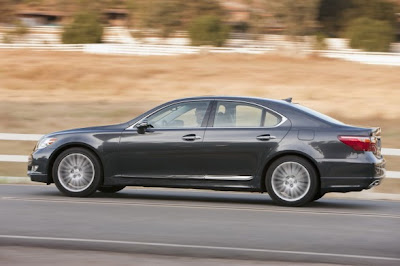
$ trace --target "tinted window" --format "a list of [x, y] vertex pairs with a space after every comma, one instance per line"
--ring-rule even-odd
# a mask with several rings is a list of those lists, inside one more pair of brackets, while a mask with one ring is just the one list
[[208, 107], [209, 103], [208, 101], [195, 101], [193, 102], [188, 102], [176, 104], [165, 108], [151, 115], [147, 119], [149, 124], [151, 124], [155, 128], [186, 128], [201, 127], [204, 118]]
[[277, 125], [281, 121], [281, 117], [263, 108], [253, 105], [244, 103], [234, 102], [222, 102], [218, 102], [214, 122], [214, 127], [272, 127]]

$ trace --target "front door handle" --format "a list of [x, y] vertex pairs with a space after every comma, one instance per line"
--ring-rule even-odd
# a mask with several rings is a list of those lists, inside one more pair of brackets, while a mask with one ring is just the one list
[[201, 139], [201, 137], [194, 134], [189, 134], [182, 137], [182, 139], [186, 141], [192, 141]]
[[258, 139], [256, 140], [265, 141], [273, 139], [276, 139], [276, 137], [274, 136], [269, 135], [271, 134], [264, 134], [266, 135], [262, 135], [255, 137]]

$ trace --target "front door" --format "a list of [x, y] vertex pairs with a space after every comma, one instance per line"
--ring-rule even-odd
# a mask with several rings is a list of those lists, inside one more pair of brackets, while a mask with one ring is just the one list
[[135, 128], [132, 130], [126, 130], [122, 133], [120, 143], [119, 154], [120, 176], [135, 178], [189, 178], [198, 177], [200, 180], [204, 175], [204, 169], [202, 165], [204, 150], [202, 144], [210, 110], [210, 101], [191, 101], [178, 103], [165, 107], [145, 118], [150, 126], [142, 135]]

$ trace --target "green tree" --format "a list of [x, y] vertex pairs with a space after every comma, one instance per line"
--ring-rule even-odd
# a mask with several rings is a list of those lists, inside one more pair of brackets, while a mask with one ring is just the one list
[[223, 24], [219, 18], [219, 17], [212, 15], [205, 15], [194, 19], [189, 29], [189, 33], [192, 45], [207, 45], [222, 46], [229, 36], [229, 27]]
[[347, 23], [351, 22], [354, 18], [361, 17], [365, 17], [376, 20], [386, 21], [396, 27], [397, 22], [396, 13], [396, 3], [385, 0], [367, 0], [369, 1], [361, 0], [351, 0], [352, 4], [352, 7], [348, 9], [344, 12], [344, 19]]
[[67, 44], [90, 43], [100, 43], [102, 40], [103, 31], [103, 27], [101, 24], [99, 16], [95, 13], [86, 11], [87, 12], [82, 12], [75, 15], [72, 23], [66, 26], [62, 34], [62, 42]]
[[321, 0], [318, 13], [318, 21], [320, 25], [323, 32], [329, 36], [336, 37], [343, 29], [345, 25], [344, 19], [344, 15], [345, 11], [352, 7], [352, 0]]
[[392, 1], [386, 0], [321, 0], [321, 3], [319, 7], [318, 22], [320, 23], [322, 31], [330, 36], [336, 37], [341, 35], [348, 26], [355, 18], [364, 17], [376, 20], [386, 21], [396, 28], [396, 12], [400, 12], [399, 5]]
[[385, 52], [389, 50], [391, 44], [395, 39], [396, 34], [395, 29], [388, 21], [379, 20], [373, 19], [366, 17], [362, 17], [353, 20], [349, 25], [346, 30], [345, 36], [350, 39], [350, 47], [358, 49], [363, 49], [369, 51]]

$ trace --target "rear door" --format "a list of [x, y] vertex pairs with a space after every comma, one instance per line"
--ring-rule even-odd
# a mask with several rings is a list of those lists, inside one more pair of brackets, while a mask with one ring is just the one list
[[255, 176], [258, 168], [264, 163], [265, 158], [270, 151], [277, 147], [278, 144], [287, 133], [290, 128], [290, 122], [285, 123], [287, 119], [275, 112], [258, 105], [245, 102], [235, 101], [216, 101], [215, 106], [211, 115], [209, 125], [205, 133], [203, 144], [208, 154], [204, 164], [206, 176], [225, 177], [230, 180], [249, 180]]

